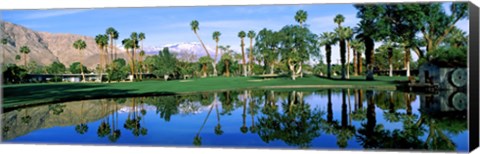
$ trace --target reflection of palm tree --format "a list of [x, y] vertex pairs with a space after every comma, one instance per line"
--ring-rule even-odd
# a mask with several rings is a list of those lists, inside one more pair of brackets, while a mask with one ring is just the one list
[[194, 138], [193, 144], [196, 146], [201, 146], [202, 142], [201, 144], [201, 137], [199, 136], [201, 131], [206, 123], [206, 121], [207, 121], [210, 114], [214, 106], [214, 104], [212, 104], [208, 113], [207, 114], [207, 115], [204, 121], [199, 130]]
[[241, 132], [245, 134], [248, 130], [248, 128], [246, 126], [246, 106], [247, 102], [246, 98], [247, 96], [247, 92], [245, 89], [243, 97], [243, 109], [242, 118], [243, 122], [242, 120], [242, 125], [240, 129]]
[[111, 142], [115, 142], [119, 139], [121, 135], [121, 132], [118, 128], [117, 130], [118, 124], [118, 117], [117, 106], [117, 102], [114, 102], [115, 105], [113, 114], [112, 115], [112, 130], [113, 130], [109, 136], [110, 137], [108, 137]]
[[81, 104], [81, 111], [80, 109], [81, 114], [80, 112], [81, 118], [81, 123], [80, 125], [76, 125], [75, 130], [77, 133], [81, 134], [85, 134], [88, 130], [88, 126], [85, 122], [84, 119], [85, 115], [84, 117], [83, 112], [84, 101], [82, 101]]
[[327, 112], [327, 121], [328, 123], [332, 123], [333, 121], [333, 112], [332, 108], [331, 95], [331, 89], [328, 89], [328, 97]]
[[221, 130], [220, 118], [220, 114], [218, 110], [218, 104], [217, 97], [217, 93], [214, 93], [214, 97], [215, 103], [214, 103], [216, 111], [217, 117], [217, 124], [214, 130], [215, 134], [217, 135], [221, 135], [223, 134], [223, 130]]
[[[98, 136], [103, 138], [104, 137], [111, 133], [110, 124], [107, 122], [110, 121], [106, 118], [110, 116], [108, 116], [104, 118], [99, 126], [99, 128], [97, 130], [97, 134]], [[104, 105], [105, 103], [102, 99], [102, 115], [105, 115], [107, 111], [108, 112], [105, 106]]]
[[251, 119], [252, 123], [251, 121], [251, 126], [249, 128], [250, 132], [253, 133], [257, 132], [257, 126], [255, 124], [255, 120], [254, 116], [255, 112], [255, 108], [256, 102], [259, 100], [252, 101], [254, 100], [250, 100], [250, 111]]
[[337, 134], [337, 144], [340, 148], [344, 148], [348, 145], [347, 141], [354, 136], [355, 129], [353, 126], [349, 125], [347, 119], [348, 119], [347, 108], [345, 92], [345, 89], [342, 89], [342, 107], [341, 122], [341, 126], [338, 126], [338, 124], [335, 124], [337, 128], [336, 129], [338, 130], [336, 136]]

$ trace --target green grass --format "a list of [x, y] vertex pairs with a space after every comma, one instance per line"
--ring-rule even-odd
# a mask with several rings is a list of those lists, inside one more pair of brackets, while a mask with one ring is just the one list
[[147, 95], [147, 96], [162, 95], [177, 94], [204, 91], [216, 91], [240, 89], [259, 88], [264, 88], [268, 89], [277, 88], [362, 88], [360, 89], [370, 88], [374, 89], [381, 88], [394, 89], [399, 82], [407, 80], [407, 77], [391, 77], [377, 76], [374, 81], [364, 81], [365, 77], [352, 77], [348, 80], [328, 79], [312, 76], [302, 78], [298, 78], [294, 81], [288, 78], [279, 78], [263, 80], [262, 78], [250, 77], [233, 77], [229, 78], [223, 77], [214, 77], [198, 79], [193, 79], [187, 82], [180, 80], [169, 81], [153, 80], [137, 82], [109, 83], [53, 83], [33, 84], [3, 85], [4, 99], [2, 106], [4, 109], [9, 108], [13, 108], [21, 106], [45, 103], [49, 103], [88, 99], [115, 97], [125, 97]]

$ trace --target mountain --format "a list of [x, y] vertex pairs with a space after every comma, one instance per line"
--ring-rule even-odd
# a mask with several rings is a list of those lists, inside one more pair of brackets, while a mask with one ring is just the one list
[[[157, 55], [164, 47], [169, 48], [169, 51], [176, 54], [178, 59], [183, 59], [187, 57], [194, 56], [193, 60], [196, 60], [201, 57], [207, 55], [204, 49], [201, 44], [202, 43], [194, 42], [180, 42], [182, 43], [167, 44], [161, 47], [157, 47], [153, 46], [149, 47], [145, 47], [144, 50], [145, 51], [147, 55]], [[215, 49], [207, 45], [206, 46], [206, 47], [212, 57], [215, 53]], [[220, 55], [218, 55], [219, 59]]]
[[[1, 21], [0, 34], [2, 34], [2, 38], [6, 37], [8, 41], [7, 45], [1, 47], [2, 51], [5, 52], [5, 59], [6, 63], [15, 63], [18, 65], [24, 65], [23, 55], [18, 50], [23, 46], [28, 46], [31, 52], [27, 56], [28, 63], [33, 61], [40, 65], [49, 65], [55, 61], [59, 61], [68, 67], [73, 63], [82, 60], [80, 52], [73, 47], [73, 44], [76, 40], [81, 39], [85, 41], [87, 46], [83, 51], [83, 63], [90, 69], [94, 69], [99, 62], [99, 55], [100, 51], [97, 46], [93, 37], [71, 34], [56, 34], [45, 32], [38, 32], [19, 25], [7, 22]], [[124, 51], [118, 48], [116, 48], [117, 53], [119, 53], [118, 57], [122, 58], [127, 57]], [[15, 55], [22, 55], [21, 60], [15, 60]]]

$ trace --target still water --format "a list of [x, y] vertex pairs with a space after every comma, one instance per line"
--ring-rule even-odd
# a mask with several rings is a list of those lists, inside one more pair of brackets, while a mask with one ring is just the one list
[[105, 99], [69, 102], [16, 109], [2, 114], [2, 140], [7, 143], [41, 143], [64, 144], [167, 146], [183, 147], [193, 146], [208, 147], [267, 148], [349, 149], [378, 149], [452, 151], [466, 152], [468, 148], [468, 135], [466, 101], [464, 93], [454, 92], [445, 92], [429, 95], [389, 91], [377, 91], [350, 89], [323, 89], [321, 90], [256, 90], [209, 92], [185, 95]]

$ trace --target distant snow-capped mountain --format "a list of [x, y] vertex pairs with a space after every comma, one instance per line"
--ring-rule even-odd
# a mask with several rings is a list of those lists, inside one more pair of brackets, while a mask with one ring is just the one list
[[[202, 43], [196, 42], [180, 42], [182, 43], [167, 44], [160, 47], [158, 46], [152, 46], [144, 47], [144, 52], [145, 50], [146, 55], [155, 55], [159, 53], [159, 51], [163, 50], [166, 46], [167, 49], [168, 47], [170, 52], [177, 54], [177, 58], [183, 59], [181, 58], [183, 57], [184, 58], [188, 55], [193, 55], [192, 60], [196, 60], [200, 57], [205, 56], [207, 55], [204, 49], [201, 44]], [[206, 45], [206, 47], [209, 52], [211, 56], [213, 56], [215, 51], [214, 48], [210, 47], [211, 46]], [[190, 56], [188, 56], [188, 57], [192, 57]]]

